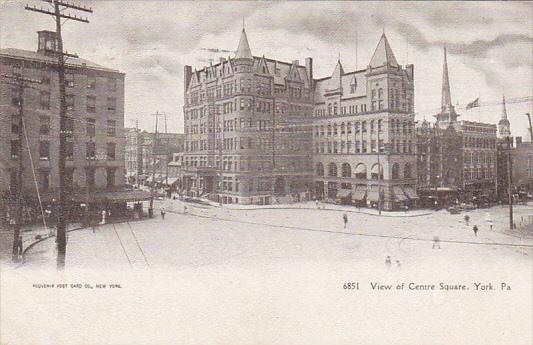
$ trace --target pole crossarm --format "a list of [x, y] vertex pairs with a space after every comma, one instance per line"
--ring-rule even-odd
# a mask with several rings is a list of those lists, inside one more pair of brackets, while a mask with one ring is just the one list
[[[68, 14], [64, 14], [60, 13], [56, 15], [59, 16], [59, 17], [73, 20], [81, 22], [89, 23], [89, 21], [87, 18], [79, 17], [75, 15]], [[56, 16], [54, 12], [44, 9], [33, 6], [26, 5], [25, 8], [26, 10], [47, 14], [52, 16]]]
[[[82, 11], [90, 13], [93, 13], [92, 8], [88, 7], [86, 7], [74, 4], [64, 1], [55, 1], [59, 4], [58, 5], [73, 9]], [[54, 1], [52, 0], [41, 0], [48, 3], [54, 3]]]

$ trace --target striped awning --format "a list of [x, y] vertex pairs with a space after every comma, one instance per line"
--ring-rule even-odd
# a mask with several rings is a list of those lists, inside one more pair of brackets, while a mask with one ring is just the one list
[[353, 199], [356, 200], [360, 201], [364, 200], [367, 191], [365, 185], [357, 185], [355, 191], [353, 195]]
[[375, 185], [374, 184], [368, 192], [367, 199], [373, 202], [378, 202], [379, 200], [379, 190], [378, 186]]
[[404, 193], [401, 187], [402, 186], [394, 186], [393, 189], [394, 195], [396, 200], [399, 201], [403, 201], [407, 200], [407, 198]]
[[419, 198], [414, 188], [409, 186], [405, 186], [404, 188], [403, 186], [403, 190], [406, 196], [410, 199], [417, 199]]

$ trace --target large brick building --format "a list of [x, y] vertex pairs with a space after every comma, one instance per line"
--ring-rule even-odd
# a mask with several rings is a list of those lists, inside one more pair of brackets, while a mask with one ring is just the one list
[[403, 204], [416, 202], [416, 169], [414, 118], [414, 65], [403, 66], [399, 65], [384, 33], [383, 34], [366, 69], [350, 72], [345, 72], [339, 60], [331, 77], [316, 80], [314, 86], [313, 141], [315, 180], [315, 193], [318, 198], [322, 198], [372, 206], [382, 205], [384, 209], [391, 209]]
[[496, 187], [496, 125], [470, 121], [457, 121], [459, 115], [452, 104], [446, 50], [444, 50], [443, 79], [442, 86], [441, 109], [439, 113], [435, 115], [436, 121], [433, 125], [424, 120], [417, 128], [417, 166], [418, 188], [422, 195], [429, 195], [443, 202], [464, 199], [468, 200], [484, 198], [493, 198]]
[[219, 63], [193, 71], [191, 66], [184, 66], [185, 100], [184, 110], [185, 146], [182, 184], [187, 193], [197, 196], [208, 195], [223, 203], [255, 203], [266, 204], [298, 199], [308, 196], [312, 186], [312, 160], [310, 119], [313, 109], [313, 72], [312, 59], [308, 58], [304, 67], [297, 60], [289, 63], [252, 55], [246, 33], [243, 29], [234, 58], [222, 59]]
[[[0, 50], [0, 63], [2, 74], [10, 76], [18, 74], [42, 82], [24, 90], [23, 105], [24, 130], [19, 124], [19, 100], [16, 88], [8, 83], [5, 77], [0, 83], [0, 193], [13, 196], [19, 187], [17, 181], [19, 159], [23, 159], [22, 187], [28, 205], [37, 200], [37, 189], [43, 202], [48, 202], [57, 196], [59, 180], [58, 166], [59, 124], [59, 85], [57, 69], [56, 40], [54, 32], [40, 30], [37, 52], [10, 48]], [[120, 189], [124, 182], [124, 74], [116, 70], [110, 69], [80, 58], [69, 57], [66, 64], [67, 129], [72, 132], [67, 139], [67, 187], [73, 194], [82, 190], [88, 186], [92, 186], [94, 191], [107, 191]], [[19, 131], [23, 131], [24, 138], [23, 142], [19, 142]], [[20, 144], [23, 148], [21, 158], [18, 153]]]

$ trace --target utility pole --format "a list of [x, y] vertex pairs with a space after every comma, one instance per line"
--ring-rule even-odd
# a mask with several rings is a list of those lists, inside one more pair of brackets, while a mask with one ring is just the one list
[[[91, 185], [90, 185], [88, 177], [91, 172], [91, 161], [96, 157], [91, 156], [86, 156], [87, 160], [87, 168], [86, 189], [86, 215], [85, 213], [86, 221], [85, 220], [87, 228], [88, 227], [90, 222], [90, 199]], [[92, 148], [92, 138], [93, 140], [92, 134], [89, 138], [90, 147]]]
[[156, 153], [156, 143], [158, 139], [158, 120], [159, 116], [163, 116], [165, 114], [161, 114], [157, 110], [156, 113], [151, 115], [156, 117], [155, 118], [155, 132], [153, 137], [152, 138], [152, 180], [151, 195], [149, 212], [149, 216], [153, 218], [153, 208], [155, 183], [156, 159], [155, 161]]
[[23, 153], [24, 127], [24, 122], [23, 118], [24, 112], [24, 103], [23, 99], [24, 95], [24, 89], [29, 88], [36, 89], [30, 84], [40, 84], [40, 81], [26, 78], [23, 77], [23, 69], [21, 69], [21, 74], [5, 75], [1, 76], [11, 81], [9, 82], [5, 83], [17, 87], [17, 92], [18, 108], [19, 112], [18, 117], [18, 144], [17, 151], [18, 159], [17, 184], [17, 188], [16, 192], [17, 196], [16, 200], [16, 220], [14, 226], [14, 231], [12, 253], [12, 258], [13, 262], [18, 261], [18, 239], [23, 221], [22, 219], [23, 215], [22, 209], [23, 189], [23, 172], [24, 168]]
[[63, 45], [61, 29], [62, 23], [62, 18], [86, 23], [90, 22], [85, 18], [80, 17], [65, 12], [66, 9], [92, 13], [92, 9], [70, 3], [66, 1], [56, 0], [42, 0], [53, 5], [53, 12], [49, 10], [40, 8], [25, 6], [26, 10], [42, 13], [54, 17], [56, 26], [56, 49], [58, 60], [59, 93], [60, 97], [60, 117], [59, 152], [59, 210], [57, 228], [57, 242], [58, 246], [57, 269], [64, 270], [66, 249], [66, 243], [67, 215], [69, 206], [67, 201], [66, 178], [65, 164], [67, 147], [67, 115], [65, 81], [65, 56], [72, 56], [63, 52]]
[[508, 183], [508, 187], [509, 209], [509, 225], [511, 230], [514, 229], [513, 212], [513, 205], [512, 182], [512, 168], [511, 145], [511, 140], [512, 140], [511, 136], [507, 136], [506, 138], [507, 142], [507, 165]]

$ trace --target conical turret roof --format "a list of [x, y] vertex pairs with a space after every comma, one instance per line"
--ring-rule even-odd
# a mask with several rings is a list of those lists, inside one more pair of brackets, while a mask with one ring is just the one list
[[386, 65], [398, 66], [398, 64], [391, 47], [386, 37], [385, 33], [383, 33], [371, 59], [370, 64], [371, 68], [375, 68]]
[[238, 59], [240, 58], [245, 59], [253, 59], [253, 58], [244, 27], [241, 33], [239, 44], [237, 49], [235, 53], [235, 58]]

